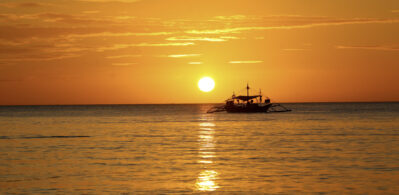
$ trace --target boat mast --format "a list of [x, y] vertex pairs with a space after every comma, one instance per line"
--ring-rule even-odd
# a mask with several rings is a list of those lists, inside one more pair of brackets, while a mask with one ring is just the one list
[[249, 101], [249, 88], [250, 90], [248, 83], [247, 84], [247, 88], [246, 86], [247, 92], [247, 101]]

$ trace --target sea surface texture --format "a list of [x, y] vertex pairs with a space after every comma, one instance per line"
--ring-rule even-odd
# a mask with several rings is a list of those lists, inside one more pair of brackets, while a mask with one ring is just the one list
[[206, 114], [206, 110], [213, 105], [134, 105], [74, 106], [0, 106], [0, 194], [129, 194], [166, 193], [189, 194], [193, 193], [282, 194], [314, 193], [349, 194], [399, 194], [399, 103], [310, 103], [308, 104], [285, 104], [293, 112], [279, 113], [235, 114], [223, 113]]

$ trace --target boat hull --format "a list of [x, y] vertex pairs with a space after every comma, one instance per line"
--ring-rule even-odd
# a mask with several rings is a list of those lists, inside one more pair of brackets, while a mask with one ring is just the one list
[[225, 106], [225, 110], [230, 113], [255, 113], [264, 112], [268, 112], [268, 110], [271, 106], [273, 104], [268, 104], [260, 106], [261, 105], [255, 104], [249, 104], [245, 105], [239, 105], [241, 106], [235, 105], [227, 105]]

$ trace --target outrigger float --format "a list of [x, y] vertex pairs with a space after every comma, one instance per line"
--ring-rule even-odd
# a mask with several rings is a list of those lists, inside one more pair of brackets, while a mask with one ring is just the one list
[[262, 113], [277, 112], [287, 112], [292, 110], [277, 103], [271, 103], [270, 99], [267, 96], [263, 101], [263, 97], [260, 90], [259, 95], [249, 95], [249, 91], [250, 87], [247, 83], [246, 91], [247, 89], [247, 95], [241, 95], [237, 96], [233, 93], [232, 97], [225, 101], [225, 105], [213, 107], [206, 112], [208, 113], [221, 112], [225, 111], [231, 113], [257, 113], [264, 112]]

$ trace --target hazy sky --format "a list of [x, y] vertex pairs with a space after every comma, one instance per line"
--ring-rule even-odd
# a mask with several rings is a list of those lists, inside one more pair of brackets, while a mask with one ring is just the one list
[[[40, 1], [2, 0], [0, 4], [0, 105], [31, 104], [119, 104], [142, 103], [189, 103], [222, 102], [234, 92], [243, 92], [247, 82], [254, 88], [253, 93], [257, 93], [261, 87], [262, 92], [273, 100], [284, 102], [340, 101], [399, 101], [399, 0], [195, 0], [44, 0]], [[217, 85], [212, 92], [206, 93], [199, 91], [196, 84], [203, 75], [213, 77]]]

